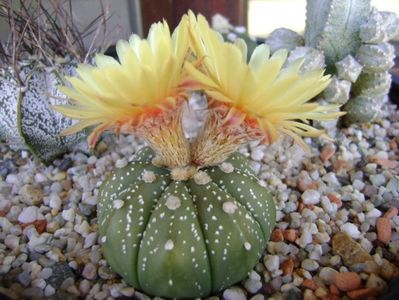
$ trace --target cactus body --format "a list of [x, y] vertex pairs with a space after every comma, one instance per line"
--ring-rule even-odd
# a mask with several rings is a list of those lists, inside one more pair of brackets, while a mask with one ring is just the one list
[[253, 267], [263, 251], [275, 221], [275, 209], [273, 201], [268, 191], [259, 185], [246, 160], [242, 155], [234, 154], [220, 166], [210, 167], [200, 171], [187, 181], [172, 181], [169, 170], [152, 165], [153, 151], [146, 147], [137, 154], [134, 162], [113, 174], [111, 178], [103, 184], [99, 195], [98, 216], [99, 228], [102, 239], [104, 253], [111, 267], [124, 278], [126, 282], [152, 295], [174, 298], [202, 297], [211, 293], [215, 293], [244, 278]]

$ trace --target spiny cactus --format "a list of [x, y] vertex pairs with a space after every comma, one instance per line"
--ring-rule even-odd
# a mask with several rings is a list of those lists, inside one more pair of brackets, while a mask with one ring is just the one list
[[[56, 69], [42, 66], [38, 66], [32, 61], [21, 64], [19, 74], [9, 68], [3, 69], [0, 78], [0, 139], [4, 139], [14, 148], [28, 148], [42, 160], [45, 162], [49, 162], [57, 156], [67, 151], [84, 137], [83, 133], [76, 134], [71, 136], [61, 137], [60, 133], [68, 127], [73, 125], [73, 121], [54, 111], [50, 106], [57, 104], [68, 104], [67, 98], [57, 90], [57, 86], [63, 83], [61, 78], [66, 75], [73, 75], [76, 64], [72, 63], [63, 63]], [[23, 87], [18, 81], [20, 78], [23, 82]]]
[[[380, 12], [375, 8], [371, 8], [369, 0], [307, 0], [306, 25], [303, 42], [298, 34], [293, 33], [287, 34], [288, 29], [278, 29], [271, 33], [266, 42], [274, 51], [285, 48], [291, 51], [288, 62], [304, 57], [305, 62], [301, 69], [306, 70], [326, 66], [328, 71], [333, 77], [331, 84], [319, 98], [320, 103], [324, 102], [344, 105], [342, 110], [348, 112], [343, 118], [345, 124], [368, 122], [377, 117], [381, 107], [387, 97], [391, 82], [391, 78], [388, 71], [393, 65], [394, 48], [387, 42], [399, 33], [399, 18], [392, 12]], [[322, 121], [321, 126], [326, 126]], [[322, 54], [324, 59], [319, 58]]]
[[134, 162], [113, 174], [110, 179], [103, 183], [99, 196], [98, 219], [104, 254], [112, 268], [124, 278], [126, 282], [147, 293], [165, 297], [178, 298], [205, 296], [219, 291], [242, 279], [250, 271], [265, 247], [275, 222], [275, 207], [271, 196], [267, 190], [259, 185], [245, 157], [239, 154], [234, 154], [221, 165], [207, 168], [197, 172], [193, 177], [186, 181], [172, 181], [169, 170], [152, 165], [154, 154], [148, 147], [137, 152]]

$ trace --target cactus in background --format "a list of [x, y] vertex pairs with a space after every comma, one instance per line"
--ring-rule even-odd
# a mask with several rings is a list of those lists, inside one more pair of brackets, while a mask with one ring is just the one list
[[[306, 59], [302, 69], [307, 70], [326, 66], [329, 73], [333, 75], [333, 80], [317, 101], [344, 105], [342, 109], [348, 113], [342, 118], [345, 124], [368, 122], [377, 117], [382, 105], [386, 100], [391, 82], [391, 77], [388, 71], [393, 65], [394, 48], [387, 42], [399, 33], [399, 18], [392, 12], [380, 12], [376, 9], [370, 7], [370, 0], [308, 0], [307, 4], [306, 25], [303, 42], [298, 35], [285, 29], [278, 29], [271, 33], [265, 42], [271, 46], [273, 51], [284, 48], [290, 50], [289, 62], [302, 57]], [[325, 122], [320, 122], [321, 126], [325, 127], [330, 126]]]
[[172, 179], [168, 169], [154, 166], [152, 162], [155, 155], [148, 147], [137, 152], [135, 161], [123, 169], [116, 171], [109, 180], [103, 183], [99, 196], [98, 213], [98, 221], [103, 243], [103, 250], [111, 267], [123, 277], [126, 282], [150, 294], [155, 294], [170, 298], [200, 297], [215, 293], [242, 279], [253, 266], [262, 254], [274, 225], [275, 219], [275, 209], [273, 200], [268, 191], [259, 185], [245, 157], [236, 153], [220, 165], [203, 169], [186, 181], [176, 181]]
[[99, 30], [105, 29], [104, 25], [107, 19], [107, 14], [104, 10], [82, 30], [76, 26], [76, 21], [70, 12], [73, 3], [69, 1], [55, 1], [43, 6], [42, 1], [18, 2], [18, 5], [12, 5], [13, 1], [0, 1], [0, 18], [11, 26], [8, 38], [0, 43], [0, 139], [5, 141], [15, 149], [27, 148], [45, 163], [50, 163], [56, 157], [68, 151], [85, 136], [84, 132], [67, 137], [59, 136], [61, 132], [75, 123], [52, 109], [52, 105], [68, 104], [68, 99], [58, 90], [57, 85], [64, 85], [63, 77], [74, 75], [77, 64], [91, 58], [96, 50], [92, 45], [86, 49], [83, 40], [88, 34], [93, 33], [95, 38]]
[[[61, 153], [67, 152], [74, 145], [81, 140], [86, 135], [82, 132], [71, 136], [64, 137], [60, 136], [61, 132], [75, 123], [52, 109], [50, 105], [61, 104], [67, 104], [68, 100], [63, 94], [58, 91], [57, 86], [63, 84], [62, 77], [66, 75], [73, 75], [76, 67], [76, 63], [62, 63], [56, 69], [42, 66], [36, 66], [32, 60], [19, 67], [19, 72], [17, 75], [11, 68], [3, 69], [3, 73], [0, 77], [0, 122], [0, 139], [4, 139], [15, 149], [28, 148], [38, 157], [45, 162], [49, 162]], [[19, 83], [18, 78], [23, 81], [23, 86]]]

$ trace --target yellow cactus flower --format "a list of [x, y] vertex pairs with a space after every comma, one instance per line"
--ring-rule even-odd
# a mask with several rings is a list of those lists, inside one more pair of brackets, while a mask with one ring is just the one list
[[104, 130], [113, 129], [119, 132], [135, 132], [137, 127], [149, 116], [155, 116], [159, 113], [171, 108], [176, 108], [177, 104], [187, 98], [187, 90], [190, 84], [183, 71], [184, 63], [188, 54], [188, 17], [184, 17], [171, 36], [168, 25], [165, 21], [153, 24], [150, 29], [147, 39], [141, 39], [136, 35], [132, 35], [129, 41], [119, 41], [116, 46], [119, 61], [104, 55], [97, 55], [95, 59], [96, 67], [86, 64], [80, 65], [77, 69], [78, 77], [67, 78], [72, 87], [61, 87], [61, 91], [73, 100], [74, 105], [62, 106], [55, 106], [56, 110], [71, 118], [80, 120], [77, 124], [66, 130], [64, 134], [71, 134], [90, 126], [97, 125], [88, 140], [91, 147], [95, 145], [99, 136]]
[[261, 132], [266, 143], [275, 142], [280, 133], [287, 134], [306, 149], [308, 148], [300, 136], [316, 137], [321, 135], [325, 132], [309, 125], [309, 120], [332, 120], [345, 113], [337, 111], [339, 106], [333, 105], [322, 106], [317, 103], [307, 102], [326, 88], [330, 81], [330, 76], [323, 76], [324, 70], [309, 71], [303, 74], [299, 71], [303, 61], [297, 61], [283, 68], [287, 55], [287, 50], [280, 50], [270, 56], [269, 47], [263, 44], [255, 49], [247, 64], [247, 45], [240, 39], [234, 44], [225, 42], [220, 34], [210, 28], [208, 23], [202, 15], [195, 16], [192, 12], [189, 12], [191, 46], [200, 64], [199, 68], [187, 62], [186, 69], [202, 86], [205, 92], [211, 99], [211, 107], [225, 106], [224, 120], [236, 125], [244, 124]]

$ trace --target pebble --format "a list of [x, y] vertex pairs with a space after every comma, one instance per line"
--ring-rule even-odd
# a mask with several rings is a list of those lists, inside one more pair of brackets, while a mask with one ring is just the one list
[[25, 271], [24, 271], [20, 273], [17, 277], [18, 282], [22, 284], [24, 287], [28, 287], [31, 282], [31, 278], [29, 272]]
[[310, 259], [304, 259], [301, 264], [302, 268], [309, 271], [314, 271], [318, 269], [319, 268], [319, 264], [314, 260]]
[[318, 191], [311, 189], [307, 190], [301, 195], [301, 197], [302, 199], [304, 204], [308, 205], [311, 204], [318, 204], [320, 201], [320, 194]]
[[345, 233], [341, 232], [334, 235], [332, 242], [332, 247], [333, 253], [340, 255], [346, 265], [350, 266], [357, 263], [362, 263], [373, 260], [372, 259], [369, 253], [368, 253], [361, 247], [359, 243], [358, 243]]
[[115, 167], [118, 168], [122, 168], [126, 166], [127, 166], [128, 162], [126, 158], [121, 158], [123, 159], [118, 159], [115, 164]]
[[385, 217], [381, 217], [377, 219], [376, 227], [377, 231], [377, 237], [379, 241], [386, 244], [390, 242], [392, 236], [392, 232], [391, 223], [389, 219]]
[[25, 207], [19, 215], [18, 217], [18, 221], [22, 223], [31, 223], [37, 220], [39, 214], [39, 210], [38, 207], [32, 206], [28, 206], [30, 207]]
[[322, 280], [324, 284], [329, 285], [330, 285], [334, 282], [333, 277], [334, 279], [334, 274], [338, 273], [337, 272], [336, 270], [330, 267], [324, 267], [320, 269], [319, 276], [321, 280]]
[[87, 263], [89, 264], [86, 264], [82, 272], [83, 277], [89, 280], [93, 280], [95, 279], [97, 274], [97, 270], [95, 265], [91, 263]]
[[226, 289], [223, 293], [223, 298], [226, 300], [245, 300], [247, 299], [245, 294], [242, 289], [241, 289], [237, 287], [233, 287]]
[[346, 233], [351, 237], [355, 239], [359, 239], [361, 234], [358, 228], [355, 224], [351, 223], [345, 223], [340, 227], [342, 231]]
[[60, 210], [62, 204], [62, 200], [61, 199], [57, 194], [53, 193], [52, 193], [49, 198], [49, 206], [54, 209], [58, 211], [59, 210]]
[[373, 174], [369, 176], [369, 178], [372, 184], [377, 187], [384, 185], [386, 182], [386, 178], [381, 174]]
[[20, 195], [21, 195], [24, 202], [28, 205], [36, 205], [40, 204], [43, 200], [43, 192], [41, 189], [29, 184], [27, 184], [22, 187], [20, 191]]
[[338, 272], [333, 275], [333, 282], [338, 289], [345, 292], [355, 290], [359, 288], [361, 284], [361, 280], [360, 275], [354, 272]]
[[269, 270], [271, 272], [278, 270], [279, 266], [279, 256], [275, 255], [266, 255], [264, 258], [264, 264], [268, 271]]
[[44, 295], [47, 297], [50, 297], [56, 294], [54, 293], [56, 292], [54, 288], [55, 287], [53, 287], [49, 284], [45, 287], [44, 291]]
[[64, 220], [72, 222], [74, 220], [75, 216], [75, 208], [72, 207], [68, 209], [62, 211], [62, 216]]
[[13, 250], [14, 249], [18, 247], [20, 242], [20, 238], [14, 235], [7, 235], [5, 239], [4, 240], [4, 245]]

